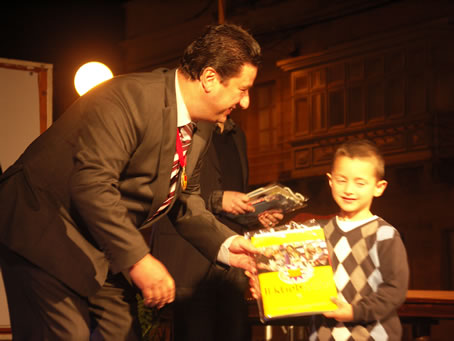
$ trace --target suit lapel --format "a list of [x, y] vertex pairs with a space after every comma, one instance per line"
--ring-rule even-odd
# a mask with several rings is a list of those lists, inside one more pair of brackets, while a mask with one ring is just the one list
[[[186, 169], [189, 180], [191, 178], [198, 164], [200, 158], [202, 158], [203, 153], [206, 151], [207, 147], [210, 142], [212, 131], [213, 133], [214, 126], [212, 123], [206, 122], [199, 122], [196, 127], [196, 130], [193, 136], [192, 142], [187, 154], [187, 164]], [[181, 189], [178, 186], [179, 194]]]
[[206, 142], [203, 137], [200, 129], [197, 129], [194, 135], [193, 136], [191, 144], [188, 150], [187, 164], [186, 169], [189, 178], [191, 176], [197, 163], [198, 157], [200, 153], [200, 152], [204, 147], [206, 143]]
[[168, 72], [166, 76], [165, 99], [165, 105], [166, 105], [162, 111], [162, 139], [161, 148], [159, 156], [159, 168], [157, 180], [152, 183], [154, 195], [153, 199], [147, 219], [151, 218], [168, 196], [170, 187], [170, 179], [175, 151], [176, 151], [177, 114], [175, 87], [175, 71], [171, 72]]
[[[147, 219], [152, 217], [167, 197], [170, 187], [170, 177], [176, 146], [177, 118], [177, 111], [175, 87], [175, 71], [166, 74], [166, 84], [165, 107], [162, 112], [162, 136], [163, 140], [159, 157], [159, 165], [158, 179], [152, 182], [153, 190], [155, 194]], [[196, 127], [196, 130], [193, 136], [192, 141], [187, 153], [187, 161], [186, 170], [188, 178], [190, 178], [196, 167], [201, 153], [206, 147], [214, 127], [213, 123], [203, 122], [199, 122]], [[159, 216], [165, 215], [170, 209], [181, 192], [180, 171], [178, 182], [177, 180], [176, 194], [169, 206]], [[148, 227], [147, 223], [142, 227]]]

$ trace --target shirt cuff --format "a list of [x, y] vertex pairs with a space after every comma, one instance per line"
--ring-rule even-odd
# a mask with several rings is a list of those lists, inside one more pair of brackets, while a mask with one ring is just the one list
[[234, 238], [235, 238], [239, 235], [233, 235], [226, 239], [221, 246], [217, 256], [217, 260], [220, 262], [230, 266], [229, 259], [230, 253], [229, 248]]

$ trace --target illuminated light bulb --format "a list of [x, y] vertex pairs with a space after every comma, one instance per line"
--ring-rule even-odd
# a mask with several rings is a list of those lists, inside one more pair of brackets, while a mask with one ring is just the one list
[[113, 74], [109, 68], [105, 64], [98, 62], [90, 62], [81, 66], [76, 73], [74, 80], [75, 90], [76, 88], [77, 93], [81, 96], [94, 87], [99, 84], [113, 77]]

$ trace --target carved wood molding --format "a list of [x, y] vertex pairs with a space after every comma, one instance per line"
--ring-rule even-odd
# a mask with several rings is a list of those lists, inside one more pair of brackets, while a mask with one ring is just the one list
[[433, 144], [435, 148], [435, 156], [438, 158], [450, 158], [454, 157], [454, 112], [446, 112], [444, 113], [437, 113], [434, 117], [434, 129]]
[[293, 144], [294, 148], [294, 168], [297, 170], [309, 167], [330, 164], [334, 151], [339, 145], [349, 140], [354, 139], [366, 138], [375, 142], [380, 148], [385, 156], [400, 153], [411, 152], [426, 149], [430, 149], [431, 145], [432, 135], [431, 125], [426, 119], [405, 124], [372, 128], [365, 130], [359, 130], [355, 132], [334, 134], [327, 136], [322, 136], [314, 137], [310, 143], [307, 139], [305, 142], [299, 141]]
[[396, 31], [385, 32], [368, 38], [354, 41], [338, 45], [320, 52], [277, 61], [276, 65], [284, 71], [292, 71], [302, 69], [306, 69], [335, 62], [341, 60], [371, 54], [406, 45], [413, 42], [424, 42], [449, 38], [451, 36], [453, 28], [448, 18], [425, 23], [415, 27], [404, 28]]
[[450, 75], [444, 85], [453, 85], [454, 79], [452, 70], [437, 62], [446, 50], [451, 49], [450, 44], [453, 29], [447, 20], [439, 20], [417, 27], [383, 34], [335, 47], [319, 53], [280, 61], [276, 64], [285, 71], [290, 71], [292, 111], [291, 115], [293, 130], [288, 140], [292, 150], [293, 165], [290, 174], [291, 178], [320, 175], [327, 171], [334, 151], [339, 144], [354, 138], [367, 138], [376, 142], [383, 152], [388, 164], [413, 162], [433, 158], [453, 156], [454, 137], [452, 131], [454, 121], [452, 114], [438, 114], [434, 99], [438, 78], [446, 72]]

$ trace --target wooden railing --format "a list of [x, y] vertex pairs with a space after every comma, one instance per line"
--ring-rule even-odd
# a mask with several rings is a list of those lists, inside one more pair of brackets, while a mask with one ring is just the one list
[[[403, 324], [411, 324], [412, 330], [412, 338], [416, 340], [430, 340], [431, 330], [431, 326], [442, 320], [454, 319], [454, 291], [422, 290], [409, 290], [405, 301], [398, 311], [400, 317]], [[272, 325], [283, 325], [304, 326], [308, 325], [310, 319], [305, 316], [300, 318], [287, 319], [266, 323]], [[249, 319], [252, 324], [261, 324], [256, 301], [252, 298], [248, 296], [249, 308]]]

